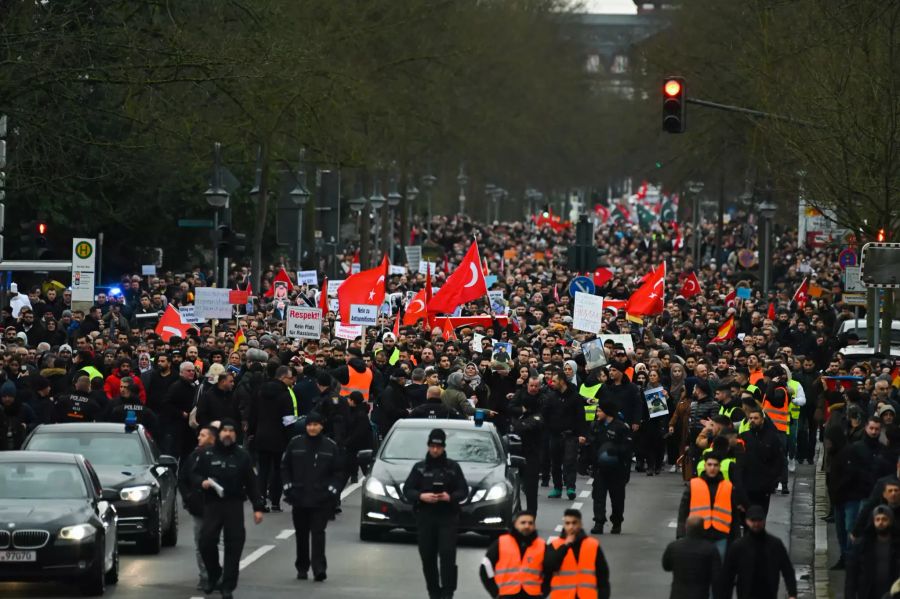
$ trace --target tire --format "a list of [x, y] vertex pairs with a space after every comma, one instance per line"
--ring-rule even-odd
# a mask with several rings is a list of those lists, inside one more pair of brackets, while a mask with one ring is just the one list
[[104, 540], [98, 536], [98, 545], [100, 549], [100, 556], [96, 559], [94, 564], [90, 571], [79, 581], [79, 589], [82, 595], [87, 596], [101, 596], [105, 593], [106, 587], [105, 558], [104, 560]]
[[161, 541], [162, 546], [167, 547], [172, 547], [176, 545], [178, 540], [178, 513], [176, 501], [172, 501], [172, 506], [171, 515], [169, 521], [170, 523], [168, 529], [163, 533]]
[[379, 541], [382, 537], [382, 531], [377, 527], [369, 525], [360, 524], [359, 535], [360, 540], [365, 541]]
[[119, 552], [117, 546], [114, 551], [113, 564], [111, 568], [105, 575], [105, 581], [107, 585], [114, 585], [118, 583], [119, 577]]
[[162, 544], [162, 537], [160, 508], [159, 501], [157, 504], [155, 514], [151, 516], [148, 526], [148, 531], [138, 543], [138, 550], [142, 553], [150, 555], [155, 555], [160, 553]]

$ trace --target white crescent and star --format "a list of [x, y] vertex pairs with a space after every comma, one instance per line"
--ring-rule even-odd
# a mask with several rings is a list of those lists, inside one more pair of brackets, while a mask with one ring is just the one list
[[[425, 311], [425, 306], [424, 301], [420, 299], [416, 299], [411, 301], [407, 309], [408, 311], [412, 312]], [[421, 308], [417, 309], [413, 309], [414, 304], [418, 304], [417, 303], [421, 305]]]
[[471, 280], [463, 287], [467, 288], [472, 287], [477, 283], [478, 277], [478, 269], [474, 263], [475, 262], [470, 262], [470, 269], [472, 276]]
[[686, 292], [692, 292], [696, 290], [697, 288], [696, 282], [692, 278], [688, 278], [684, 283], [684, 287]]

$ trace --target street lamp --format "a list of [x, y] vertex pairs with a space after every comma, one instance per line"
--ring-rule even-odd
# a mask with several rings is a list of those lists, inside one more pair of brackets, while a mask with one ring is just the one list
[[389, 192], [387, 196], [387, 205], [389, 209], [388, 217], [389, 219], [388, 254], [392, 263], [394, 260], [394, 243], [395, 225], [396, 211], [402, 199], [402, 195], [398, 192], [398, 183], [396, 173], [393, 169], [389, 180]]
[[426, 229], [430, 239], [432, 215], [432, 189], [437, 181], [437, 177], [430, 173], [422, 176], [422, 182], [427, 198], [427, 216]]
[[386, 198], [382, 194], [380, 189], [381, 185], [378, 177], [374, 177], [373, 182], [373, 191], [369, 198], [369, 202], [374, 211], [376, 226], [376, 233], [375, 248], [379, 248], [381, 244], [380, 241], [382, 233], [380, 223], [380, 211], [386, 202]]
[[310, 193], [305, 184], [306, 177], [303, 165], [305, 151], [301, 150], [299, 158], [297, 175], [296, 176], [297, 184], [295, 188], [289, 192], [289, 196], [294, 206], [297, 206], [297, 229], [296, 252], [298, 270], [302, 269], [302, 245], [303, 219], [304, 207], [308, 202], [310, 197]]
[[465, 203], [466, 199], [465, 194], [465, 188], [468, 183], [468, 177], [465, 173], [464, 168], [465, 164], [460, 162], [459, 173], [456, 179], [459, 186], [459, 214], [461, 215], [465, 214]]
[[412, 226], [413, 209], [413, 205], [419, 193], [418, 189], [413, 182], [411, 178], [407, 185], [405, 194], [407, 209], [407, 226], [406, 230], [402, 232], [404, 239], [402, 245], [405, 247], [408, 242], [409, 236], [409, 232]]
[[[221, 146], [220, 142], [214, 142], [214, 167], [210, 187], [204, 192], [204, 196], [209, 206], [214, 208], [214, 235], [218, 234], [220, 221], [220, 212], [222, 221], [227, 221], [227, 211], [229, 203], [229, 193], [221, 184]], [[221, 266], [217, 240], [213, 246], [214, 280], [219, 284], [224, 285], [220, 278], [224, 280], [227, 276], [227, 264], [223, 270]], [[227, 261], [227, 256], [222, 258]]]
[[699, 229], [700, 225], [699, 213], [700, 203], [700, 199], [699, 195], [704, 188], [704, 182], [690, 181], [687, 184], [692, 200], [692, 224], [693, 228], [692, 251], [695, 269], [699, 267], [700, 259], [700, 233]]
[[491, 219], [491, 202], [492, 202], [497, 189], [496, 185], [492, 183], [486, 183], [484, 190], [485, 198], [491, 201], [485, 202], [486, 212], [486, 223], [490, 223]]
[[492, 198], [493, 202], [494, 210], [494, 221], [500, 223], [500, 212], [499, 208], [500, 204], [500, 200], [505, 198], [508, 196], [508, 192], [503, 188], [497, 188], [494, 193]]
[[771, 271], [770, 257], [771, 253], [771, 222], [775, 215], [777, 206], [767, 199], [758, 205], [758, 210], [762, 218], [763, 234], [763, 242], [760, 254], [760, 262], [763, 294], [764, 298], [768, 298], [770, 285]]

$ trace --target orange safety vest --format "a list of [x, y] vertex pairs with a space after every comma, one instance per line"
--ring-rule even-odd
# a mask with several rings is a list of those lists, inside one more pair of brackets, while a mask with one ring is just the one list
[[711, 501], [709, 486], [706, 480], [698, 476], [690, 480], [690, 515], [703, 518], [705, 530], [712, 528], [724, 534], [730, 534], [732, 523], [732, 508], [731, 499], [733, 487], [731, 482], [723, 480], [719, 482], [714, 501]]
[[[552, 576], [550, 584], [550, 599], [597, 599], [596, 559], [599, 548], [599, 542], [592, 537], [586, 537], [581, 541], [580, 552], [577, 562], [574, 556], [574, 550], [568, 551], [559, 570]], [[564, 539], [557, 538], [552, 541], [552, 545], [556, 550], [564, 543]]]
[[511, 534], [504, 534], [498, 538], [499, 557], [495, 565], [494, 580], [498, 587], [500, 596], [516, 595], [522, 592], [531, 596], [542, 596], [542, 569], [546, 543], [539, 537], [535, 538], [531, 545], [526, 549], [524, 556], [520, 556], [519, 545]]
[[787, 433], [789, 429], [790, 416], [789, 411], [789, 395], [787, 389], [783, 387], [778, 387], [784, 391], [785, 398], [785, 402], [782, 408], [777, 408], [769, 402], [767, 396], [763, 402], [762, 407], [766, 415], [770, 418], [777, 429], [781, 432]]
[[340, 395], [343, 397], [349, 396], [351, 392], [358, 391], [362, 394], [365, 401], [369, 401], [369, 392], [373, 378], [373, 374], [370, 368], [367, 367], [363, 373], [359, 373], [353, 368], [348, 365], [349, 379], [347, 385], [341, 384]]

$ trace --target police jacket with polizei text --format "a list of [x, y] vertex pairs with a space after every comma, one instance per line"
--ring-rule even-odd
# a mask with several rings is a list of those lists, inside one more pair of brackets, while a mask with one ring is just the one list
[[338, 499], [344, 479], [344, 466], [343, 453], [334, 441], [321, 433], [315, 436], [303, 435], [295, 436], [288, 444], [282, 458], [281, 472], [286, 494], [295, 507], [321, 507], [335, 503]]
[[202, 481], [206, 479], [213, 479], [224, 488], [224, 496], [220, 498], [215, 490], [211, 488], [204, 490], [204, 502], [211, 503], [236, 500], [243, 501], [249, 498], [255, 511], [262, 511], [265, 506], [265, 502], [260, 494], [250, 454], [245, 450], [236, 444], [227, 447], [218, 440], [215, 446], [207, 449], [198, 456], [194, 469], [194, 474]]
[[[449, 514], [458, 512], [460, 503], [468, 497], [468, 486], [461, 468], [457, 462], [448, 458], [444, 454], [436, 459], [427, 454], [426, 459], [415, 464], [405, 482], [403, 492], [407, 500], [415, 506], [417, 511]], [[450, 502], [425, 503], [420, 500], [420, 494], [428, 492], [448, 492]]]
[[152, 410], [141, 403], [138, 398], [125, 398], [121, 396], [110, 402], [107, 414], [106, 420], [110, 422], [119, 423], [125, 423], [129, 412], [133, 413], [135, 417], [135, 422], [144, 426], [151, 435], [155, 437], [160, 434], [157, 415]]

